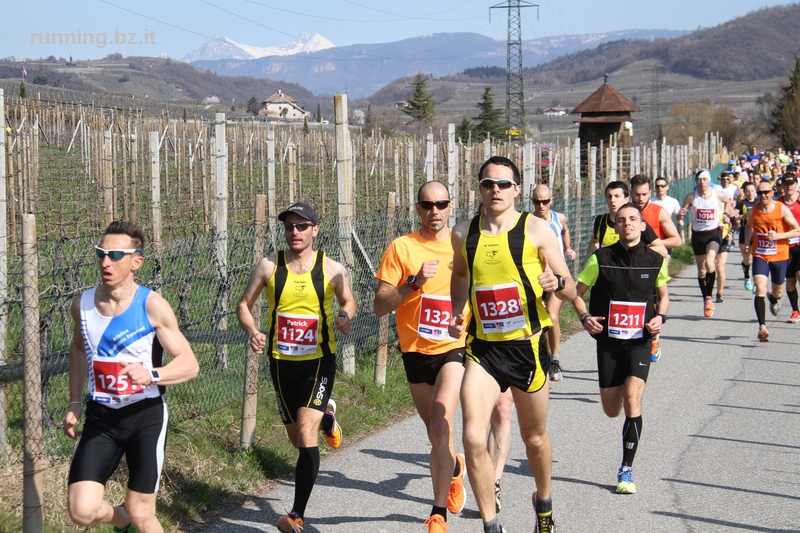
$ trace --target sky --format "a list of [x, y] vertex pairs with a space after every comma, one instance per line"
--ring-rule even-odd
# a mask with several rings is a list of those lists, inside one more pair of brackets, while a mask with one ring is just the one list
[[[337, 46], [364, 43], [384, 43], [436, 33], [475, 32], [503, 41], [507, 34], [507, 10], [489, 8], [509, 0], [304, 0], [300, 1], [248, 0], [55, 0], [33, 0], [15, 3], [13, 9], [3, 9], [3, 30], [0, 36], [0, 58], [13, 56], [18, 59], [53, 56], [78, 59], [98, 59], [112, 53], [120, 53], [124, 56], [153, 56], [166, 53], [177, 60], [215, 34], [222, 34], [237, 42], [259, 47], [278, 46], [290, 42], [301, 32], [319, 33]], [[618, 0], [614, 2], [587, 2], [583, 0], [538, 0], [541, 6], [521, 9], [522, 39], [639, 29], [695, 30], [701, 27], [712, 27], [760, 8], [788, 4], [784, 2], [741, 0]], [[76, 34], [80, 44], [57, 44], [71, 38], [67, 34]]]

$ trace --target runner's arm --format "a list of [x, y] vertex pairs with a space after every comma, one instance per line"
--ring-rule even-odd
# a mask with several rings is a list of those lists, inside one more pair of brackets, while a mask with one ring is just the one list
[[253, 351], [258, 354], [262, 353], [266, 343], [266, 335], [261, 333], [252, 316], [251, 309], [262, 292], [267, 283], [273, 274], [275, 267], [274, 258], [270, 256], [261, 260], [255, 267], [251, 273], [249, 280], [242, 297], [237, 304], [236, 309], [236, 314], [241, 326], [250, 341], [250, 346]]
[[[575, 285], [568, 267], [561, 252], [557, 238], [552, 231], [548, 231], [547, 223], [540, 219], [533, 217], [528, 217], [528, 232], [530, 243], [536, 247], [543, 264], [544, 271], [537, 279], [545, 292], [552, 292], [560, 299], [564, 301], [571, 301], [575, 296]], [[560, 291], [556, 291], [558, 284], [555, 275], [563, 276], [564, 280], [564, 288]]]
[[589, 288], [589, 286], [579, 280], [576, 285], [576, 297], [571, 301], [574, 308], [579, 317], [586, 315], [582, 321], [582, 325], [587, 332], [591, 334], [597, 334], [602, 332], [603, 328], [601, 323], [599, 322], [605, 319], [604, 317], [596, 317], [589, 315], [583, 296]]
[[573, 260], [577, 257], [577, 253], [572, 249], [571, 244], [571, 237], [569, 229], [567, 223], [566, 217], [563, 213], [558, 213], [562, 228], [562, 237], [564, 244], [564, 252], [567, 259]]
[[[153, 291], [149, 295], [146, 302], [146, 306], [148, 317], [156, 331], [156, 335], [165, 353], [169, 354], [171, 358], [170, 362], [158, 369], [161, 379], [158, 385], [176, 385], [192, 380], [198, 376], [200, 368], [191, 346], [179, 328], [176, 316], [168, 302], [158, 292]], [[122, 365], [133, 380], [145, 386], [152, 384], [151, 374], [141, 365]], [[145, 379], [136, 379], [138, 371], [144, 371], [146, 375]]]
[[73, 299], [70, 311], [73, 321], [73, 337], [70, 343], [68, 352], [69, 374], [69, 403], [63, 421], [63, 431], [71, 439], [76, 439], [81, 433], [74, 431], [74, 426], [79, 422], [82, 411], [82, 406], [81, 402], [88, 373], [87, 361], [80, 324], [80, 294]]
[[340, 308], [339, 313], [336, 318], [334, 323], [337, 329], [342, 333], [346, 335], [350, 334], [352, 327], [352, 321], [357, 311], [357, 305], [353, 295], [349, 278], [349, 274], [344, 265], [328, 258], [326, 259], [333, 275], [331, 279]]
[[681, 238], [669, 214], [664, 208], [659, 213], [659, 221], [666, 237], [662, 241], [665, 248], [676, 248], [681, 246], [682, 242]]
[[454, 253], [450, 292], [453, 315], [448, 328], [448, 332], [451, 337], [456, 339], [461, 338], [464, 331], [466, 318], [463, 313], [456, 313], [456, 310], [462, 310], [467, 303], [469, 295], [469, 277], [468, 266], [465, 259], [462, 254], [461, 249], [463, 245], [468, 222], [463, 222], [456, 225], [453, 229], [451, 236], [451, 241]]
[[781, 208], [781, 212], [784, 223], [790, 226], [792, 229], [787, 232], [776, 234], [776, 240], [783, 239], [789, 239], [797, 237], [800, 237], [800, 226], [789, 209], [785, 204], [778, 204]]

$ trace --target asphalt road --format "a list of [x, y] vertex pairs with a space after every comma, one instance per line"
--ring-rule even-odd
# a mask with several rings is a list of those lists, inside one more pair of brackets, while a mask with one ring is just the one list
[[[670, 283], [671, 308], [662, 338], [663, 357], [652, 367], [643, 402], [643, 431], [634, 466], [637, 495], [615, 494], [616, 474], [621, 458], [621, 430], [624, 417], [607, 419], [599, 405], [594, 342], [586, 333], [576, 334], [562, 345], [563, 382], [552, 384], [548, 426], [553, 446], [553, 513], [559, 532], [800, 532], [800, 326], [786, 323], [790, 310], [787, 299], [778, 319], [768, 314], [771, 343], [758, 343], [752, 295], [744, 290], [738, 252], [730, 254], [724, 298], [712, 318], [704, 318], [694, 267], [687, 268]], [[306, 513], [306, 532], [420, 532], [433, 502], [428, 467], [429, 444], [420, 419], [414, 416], [349, 446], [345, 427], [343, 448], [323, 458], [319, 477]], [[500, 520], [510, 533], [533, 531], [531, 495], [535, 487], [515, 422], [511, 450], [502, 483], [504, 505]], [[292, 507], [294, 483], [282, 482], [272, 491], [249, 500], [245, 505], [206, 530], [215, 533], [247, 533], [276, 530], [276, 519]], [[467, 483], [468, 501], [462, 514], [448, 517], [451, 532], [482, 532], [482, 525]], [[459, 420], [456, 445], [461, 449]]]

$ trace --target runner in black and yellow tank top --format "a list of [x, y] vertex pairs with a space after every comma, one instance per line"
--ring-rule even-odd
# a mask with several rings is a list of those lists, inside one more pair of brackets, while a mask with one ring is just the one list
[[546, 429], [546, 417], [548, 401], [547, 359], [542, 330], [548, 326], [550, 319], [541, 302], [543, 292], [556, 292], [559, 298], [570, 301], [575, 295], [575, 287], [555, 236], [544, 220], [516, 211], [514, 201], [520, 192], [520, 174], [515, 164], [504, 157], [491, 157], [479, 171], [481, 200], [488, 214], [459, 224], [453, 229], [452, 241], [455, 254], [451, 286], [452, 309], [460, 309], [469, 301], [473, 318], [468, 325], [463, 313], [454, 317], [449, 326], [450, 335], [456, 339], [467, 328], [467, 361], [462, 385], [463, 439], [470, 479], [486, 533], [499, 533], [502, 529], [496, 517], [493, 465], [486, 448], [486, 437], [491, 409], [501, 392], [510, 388], [517, 408], [524, 443], [541, 442], [542, 446], [529, 445], [527, 451], [537, 488], [533, 496], [539, 532], [553, 531], [552, 506], [550, 491], [552, 454]]
[[[237, 316], [250, 341], [250, 348], [260, 355], [266, 348], [280, 414], [291, 442], [300, 451], [295, 474], [296, 484], [292, 511], [279, 517], [278, 528], [285, 533], [302, 530], [304, 526], [304, 512], [318, 473], [320, 461], [318, 442], [321, 429], [329, 446], [337, 449], [341, 442], [341, 429], [335, 418], [336, 403], [330, 399], [336, 372], [336, 346], [333, 327], [348, 336], [356, 307], [345, 267], [311, 248], [319, 232], [319, 217], [312, 207], [304, 203], [296, 203], [277, 216], [284, 225], [284, 233], [289, 249], [263, 259], [254, 268], [244, 294], [237, 305]], [[270, 313], [267, 319], [268, 335], [263, 333], [250, 311], [265, 287]], [[334, 295], [339, 305], [338, 315], [333, 308]]]

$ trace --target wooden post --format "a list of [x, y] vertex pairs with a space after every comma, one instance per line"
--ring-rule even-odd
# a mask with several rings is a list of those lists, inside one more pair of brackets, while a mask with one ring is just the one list
[[[7, 136], [5, 119], [4, 90], [0, 87], [0, 365], [6, 364], [8, 349], [7, 335], [8, 317], [7, 305], [8, 291], [7, 287], [8, 273], [7, 255], [8, 251], [8, 226], [7, 213], [8, 205], [7, 198], [6, 143]], [[5, 389], [5, 382], [0, 387], [0, 454], [5, 455], [7, 443], [7, 399]]]
[[[226, 313], [229, 288], [228, 284], [227, 237], [228, 213], [228, 161], [226, 137], [226, 119], [224, 113], [217, 113], [215, 119], [215, 140], [216, 214], [214, 228], [214, 256], [219, 278], [219, 288], [215, 303], [214, 316], [219, 317], [214, 328], [222, 331], [227, 330], [227, 317]], [[222, 371], [227, 370], [227, 344], [218, 344], [216, 348], [216, 371]]]
[[448, 171], [448, 184], [449, 192], [452, 204], [451, 214], [449, 224], [452, 228], [456, 222], [456, 213], [459, 207], [458, 197], [459, 199], [458, 167], [458, 154], [455, 135], [455, 124], [448, 124], [448, 156], [447, 165]]
[[114, 204], [113, 199], [114, 189], [113, 185], [112, 148], [112, 139], [110, 131], [105, 131], [103, 141], [103, 190], [104, 210], [106, 221], [106, 225], [110, 224], [114, 219]]
[[23, 533], [41, 533], [43, 529], [43, 478], [41, 461], [42, 449], [42, 411], [41, 362], [39, 324], [38, 258], [35, 214], [23, 214], [22, 244], [23, 252], [23, 311], [24, 323], [23, 327], [24, 365], [24, 438], [23, 491]]
[[533, 156], [533, 147], [532, 140], [526, 136], [523, 148], [523, 209], [530, 209], [532, 190], [536, 183], [534, 173], [535, 166]]
[[160, 187], [159, 141], [157, 132], [149, 132], [149, 151], [151, 174], [151, 202], [153, 229], [153, 244], [157, 255], [160, 254], [162, 243], [162, 225], [161, 210]]
[[[242, 418], [240, 438], [240, 448], [249, 448], [255, 441], [255, 434], [257, 407], [258, 389], [259, 356], [251, 349], [249, 339], [246, 343], [245, 378], [244, 385]], [[253, 265], [257, 265], [263, 257], [265, 244], [265, 229], [267, 197], [263, 195], [256, 195], [254, 219], [254, 232]], [[260, 293], [250, 310], [256, 326], [260, 329], [262, 300]]]
[[276, 233], [277, 215], [275, 192], [276, 192], [275, 155], [275, 131], [270, 129], [267, 133], [267, 156], [268, 160], [267, 169], [268, 214], [269, 220], [270, 236], [273, 249], [273, 253], [277, 253], [277, 237]]
[[[336, 164], [338, 191], [338, 219], [339, 243], [345, 268], [352, 272], [354, 268], [354, 262], [352, 250], [352, 201], [350, 159], [350, 145], [347, 103], [347, 94], [338, 94], [334, 96], [336, 159]], [[351, 375], [355, 375], [355, 345], [351, 342], [347, 342], [342, 347], [342, 359], [343, 371]]]
[[409, 139], [407, 146], [407, 200], [409, 219], [413, 221], [414, 217], [414, 205], [415, 207], [414, 190], [414, 142]]
[[589, 147], [589, 170], [588, 168], [590, 182], [592, 202], [591, 205], [591, 220], [593, 221], [596, 216], [597, 192], [597, 184], [596, 180], [597, 176], [597, 155], [598, 149], [594, 146]]
[[426, 177], [426, 181], [434, 181], [434, 144], [433, 133], [428, 133], [426, 140], [426, 158], [425, 163]]
[[[376, 355], [376, 359], [374, 381], [376, 385], [385, 386], [386, 380], [386, 372], [388, 357], [388, 336], [389, 318], [388, 314], [379, 319], [379, 332], [378, 349]], [[385, 250], [390, 245], [394, 238], [394, 230], [396, 199], [394, 191], [388, 193], [386, 229], [385, 238]]]

